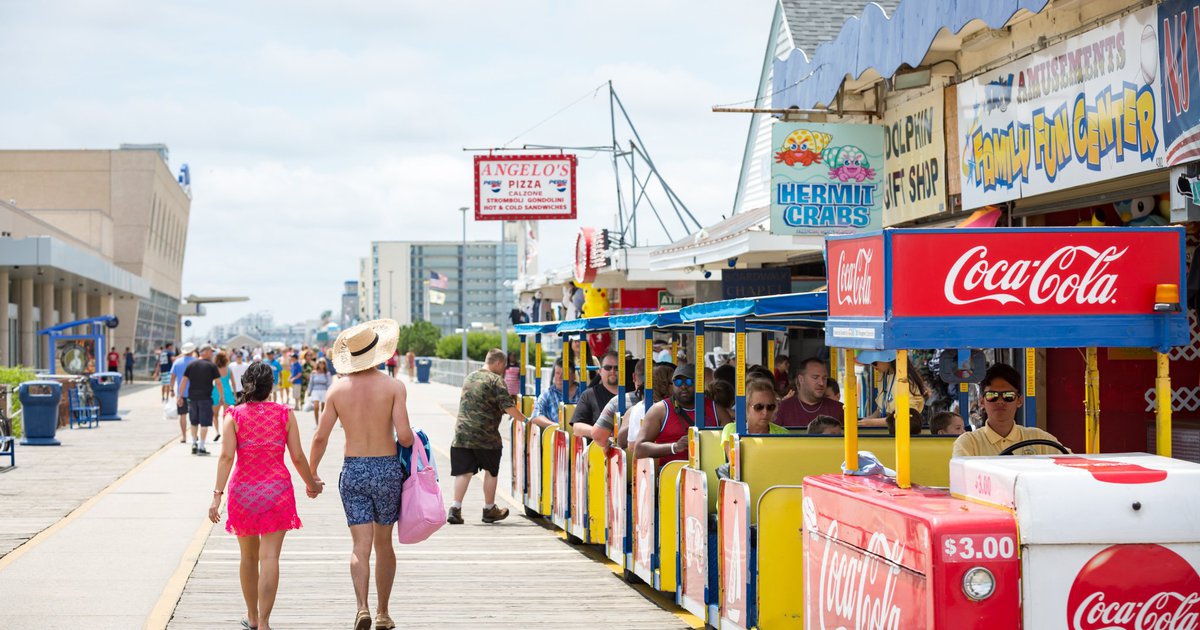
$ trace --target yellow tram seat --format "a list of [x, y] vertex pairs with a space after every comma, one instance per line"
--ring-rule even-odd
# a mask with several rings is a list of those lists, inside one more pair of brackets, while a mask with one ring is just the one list
[[521, 396], [521, 410], [527, 419], [531, 417], [536, 401], [536, 396]]
[[576, 406], [575, 404], [568, 404], [560, 403], [559, 408], [559, 419], [558, 417], [559, 426], [565, 428], [569, 427], [570, 420], [573, 416]]
[[717, 509], [718, 489], [719, 480], [716, 474], [716, 469], [725, 463], [725, 454], [721, 442], [721, 428], [708, 429], [696, 429], [699, 441], [699, 470], [706, 473], [708, 493], [707, 500], [709, 514], [715, 514]]
[[606, 500], [606, 460], [604, 448], [593, 442], [588, 447], [586, 454], [588, 461], [587, 505], [589, 518], [588, 527], [588, 542], [595, 544], [606, 544], [606, 524], [605, 520], [607, 507]]
[[554, 445], [554, 430], [543, 430], [541, 437], [541, 488], [538, 512], [544, 516], [550, 516], [553, 493], [552, 477], [554, 465], [553, 461]]
[[657, 493], [658, 515], [656, 522], [658, 529], [658, 547], [657, 551], [659, 562], [657, 590], [665, 592], [675, 593], [677, 580], [676, 554], [678, 547], [678, 498], [676, 490], [680, 473], [686, 464], [683, 460], [666, 463], [659, 471], [656, 481], [658, 485]]

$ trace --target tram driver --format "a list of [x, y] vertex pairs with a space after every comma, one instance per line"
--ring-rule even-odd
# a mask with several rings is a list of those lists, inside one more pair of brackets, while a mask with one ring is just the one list
[[[988, 369], [981, 383], [983, 404], [987, 415], [987, 422], [981, 429], [962, 434], [956, 440], [953, 447], [953, 457], [966, 456], [995, 456], [1008, 447], [1019, 442], [1038, 439], [1058, 441], [1053, 435], [1037, 427], [1027, 427], [1016, 423], [1016, 414], [1024, 402], [1020, 387], [1022, 380], [1020, 373], [1010, 365], [997, 362]], [[1013, 454], [1020, 455], [1061, 454], [1058, 450], [1050, 446], [1037, 445], [1023, 447]]]

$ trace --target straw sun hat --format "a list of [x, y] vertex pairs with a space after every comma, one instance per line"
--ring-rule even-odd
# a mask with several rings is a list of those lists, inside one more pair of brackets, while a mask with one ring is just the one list
[[391, 357], [396, 350], [399, 331], [399, 323], [390, 319], [380, 319], [363, 323], [342, 331], [335, 341], [330, 351], [335, 369], [338, 373], [347, 374], [362, 371], [376, 367]]

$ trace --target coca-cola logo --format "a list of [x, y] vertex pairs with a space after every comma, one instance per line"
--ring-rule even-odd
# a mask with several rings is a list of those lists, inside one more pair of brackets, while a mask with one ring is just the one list
[[1069, 630], [1197, 630], [1200, 626], [1200, 577], [1188, 561], [1171, 549], [1155, 544], [1113, 545], [1097, 554], [1086, 563], [1076, 577], [1069, 593], [1067, 604], [1067, 619]]
[[823, 536], [816, 536], [816, 509], [807, 496], [803, 504], [804, 520], [813, 542], [823, 538], [817, 595], [819, 627], [825, 629], [827, 620], [837, 620], [833, 628], [870, 628], [884, 630], [898, 630], [901, 626], [903, 611], [895, 601], [904, 547], [900, 541], [892, 541], [878, 531], [870, 536], [865, 554], [854, 547], [837, 545], [839, 524], [836, 520], [829, 523]]
[[838, 279], [836, 299], [839, 305], [851, 305], [862, 306], [871, 304], [871, 293], [872, 279], [869, 273], [869, 267], [875, 253], [872, 249], [859, 248], [853, 261], [846, 261], [846, 250], [839, 251], [838, 264]]
[[1001, 304], [1058, 304], [1096, 305], [1116, 303], [1118, 274], [1106, 272], [1109, 266], [1124, 255], [1128, 249], [1111, 246], [1101, 250], [1086, 246], [1063, 246], [1040, 260], [988, 259], [988, 246], [980, 245], [965, 251], [951, 267], [945, 279], [944, 294], [947, 301], [958, 306], [991, 300]]

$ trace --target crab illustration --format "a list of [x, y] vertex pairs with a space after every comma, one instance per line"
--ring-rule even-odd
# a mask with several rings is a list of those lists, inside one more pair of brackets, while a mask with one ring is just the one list
[[795, 166], [799, 164], [806, 167], [821, 162], [821, 152], [833, 137], [829, 134], [800, 129], [791, 133], [785, 140], [779, 151], [775, 155], [775, 162]]
[[844, 182], [855, 181], [860, 182], [870, 179], [874, 179], [876, 175], [875, 171], [870, 165], [865, 153], [861, 148], [851, 145], [827, 148], [822, 152], [821, 161], [830, 168], [829, 177]]

